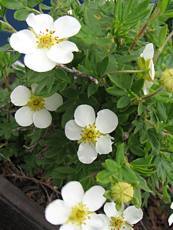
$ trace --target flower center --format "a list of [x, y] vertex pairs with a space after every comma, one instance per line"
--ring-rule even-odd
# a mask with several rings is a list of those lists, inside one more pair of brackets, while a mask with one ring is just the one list
[[29, 100], [27, 104], [30, 108], [32, 111], [38, 111], [44, 108], [45, 102], [43, 97], [39, 96], [32, 95]]
[[54, 35], [55, 31], [49, 31], [47, 29], [45, 33], [41, 33], [41, 34], [37, 36], [37, 47], [40, 48], [49, 48], [60, 42], [61, 42], [65, 39], [59, 39], [55, 34]]
[[110, 223], [110, 230], [120, 230], [123, 225], [125, 222], [123, 218], [120, 216], [116, 216], [118, 217], [112, 217]]
[[97, 139], [102, 135], [100, 131], [96, 128], [95, 124], [92, 124], [91, 126], [91, 124], [87, 126], [82, 129], [80, 142], [87, 143], [96, 143]]
[[84, 224], [85, 222], [89, 217], [90, 212], [89, 211], [85, 204], [81, 203], [78, 204], [72, 208], [68, 221], [69, 222], [73, 224], [80, 225]]

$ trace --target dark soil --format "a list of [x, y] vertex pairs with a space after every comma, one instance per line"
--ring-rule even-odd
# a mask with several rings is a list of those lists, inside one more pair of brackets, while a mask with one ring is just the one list
[[[20, 169], [16, 168], [14, 164], [9, 161], [7, 161], [2, 164], [0, 164], [0, 173], [1, 173], [10, 181], [24, 192], [29, 199], [34, 200], [38, 204], [43, 207], [45, 208], [48, 203], [53, 200], [60, 196], [60, 190], [54, 186], [51, 182], [40, 177], [39, 176], [34, 178], [27, 175]], [[150, 199], [149, 203], [149, 207], [146, 209], [144, 209], [144, 217], [142, 221], [136, 225], [134, 229], [137, 230], [173, 230], [173, 226], [171, 227], [168, 226], [168, 217], [171, 211], [169, 207], [162, 203], [161, 202], [160, 200], [153, 197], [153, 198]]]

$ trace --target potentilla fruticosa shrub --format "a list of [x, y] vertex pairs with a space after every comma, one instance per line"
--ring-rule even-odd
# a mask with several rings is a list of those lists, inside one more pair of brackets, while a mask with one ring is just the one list
[[[8, 43], [0, 48], [0, 139], [0, 160], [18, 159], [20, 168], [33, 177], [39, 172], [45, 180], [51, 181], [57, 188], [62, 188], [60, 197], [48, 204], [45, 213], [46, 220], [55, 225], [61, 225], [60, 230], [133, 229], [133, 225], [142, 219], [143, 215], [142, 207], [146, 206], [150, 196], [154, 196], [167, 203], [171, 203], [171, 191], [173, 183], [173, 46], [172, 41], [173, 31], [168, 19], [173, 18], [173, 0], [161, 0], [152, 4], [150, 0], [112, 0], [108, 1], [100, 0], [86, 0], [82, 6], [78, 0], [65, 1], [61, 0], [52, 0], [50, 6], [44, 5], [41, 0], [0, 0], [0, 30], [10, 32]], [[25, 29], [17, 31], [6, 19], [6, 13], [8, 9], [14, 10], [14, 18], [19, 21], [25, 21], [27, 25]], [[169, 225], [173, 223], [173, 216], [169, 217]]]

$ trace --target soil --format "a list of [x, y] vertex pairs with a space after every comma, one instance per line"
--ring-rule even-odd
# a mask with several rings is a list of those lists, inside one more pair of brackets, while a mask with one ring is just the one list
[[[7, 161], [2, 164], [0, 164], [0, 173], [16, 186], [22, 190], [26, 195], [28, 198], [34, 201], [41, 206], [45, 208], [47, 204], [51, 201], [60, 197], [60, 192], [52, 183], [52, 182], [38, 176], [33, 178], [25, 174], [24, 173], [21, 169], [16, 168], [16, 167], [11, 161]], [[173, 230], [173, 226], [169, 227], [167, 221], [171, 211], [169, 207], [164, 204], [158, 199], [152, 197], [149, 202], [149, 207], [146, 209], [144, 209], [144, 216], [143, 220], [134, 227], [135, 230]]]

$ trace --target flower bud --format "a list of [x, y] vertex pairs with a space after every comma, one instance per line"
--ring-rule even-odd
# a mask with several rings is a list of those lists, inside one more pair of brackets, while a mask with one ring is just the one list
[[173, 68], [171, 69], [166, 69], [162, 74], [161, 79], [161, 83], [169, 92], [173, 92]]
[[124, 182], [119, 182], [112, 186], [111, 193], [111, 195], [114, 201], [120, 204], [127, 203], [132, 200], [134, 194], [134, 190], [132, 185], [128, 183]]

